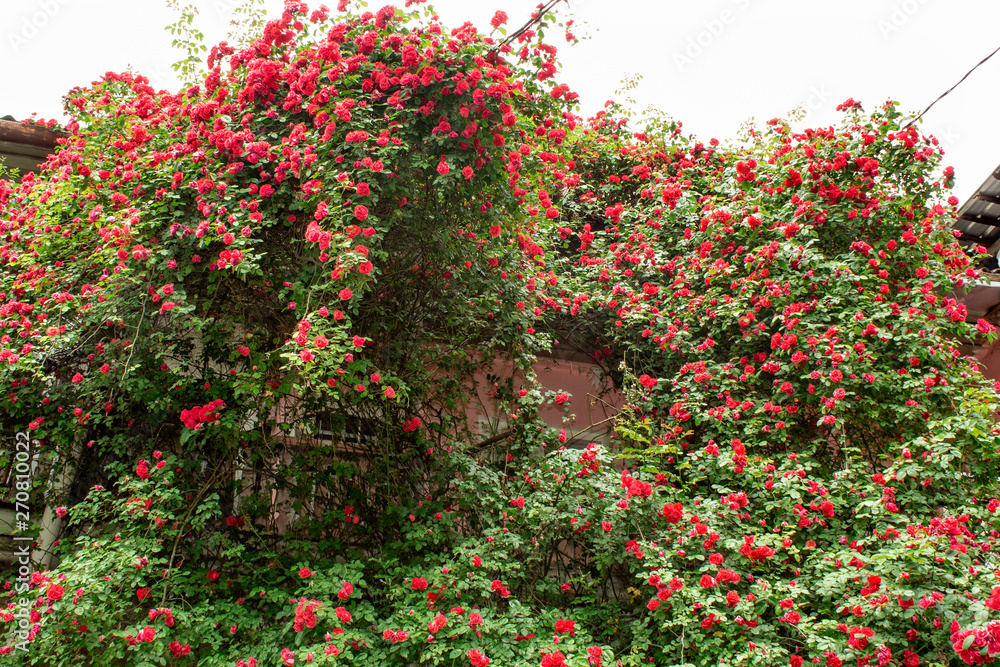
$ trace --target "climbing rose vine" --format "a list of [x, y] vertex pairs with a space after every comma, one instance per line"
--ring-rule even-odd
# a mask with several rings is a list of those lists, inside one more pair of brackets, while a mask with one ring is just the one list
[[[363, 665], [896, 665], [989, 663], [1000, 653], [996, 393], [959, 346], [993, 341], [992, 324], [970, 325], [959, 296], [980, 276], [949, 230], [957, 202], [935, 140], [909, 127], [891, 102], [867, 114], [851, 99], [838, 126], [798, 131], [780, 119], [748, 131], [734, 147], [684, 136], [678, 122], [653, 116], [635, 131], [614, 105], [585, 120], [574, 114], [574, 93], [554, 80], [557, 50], [545, 34], [573, 41], [569, 26], [538, 21], [503, 42], [507, 14], [496, 12], [489, 37], [468, 24], [447, 30], [430, 10], [386, 8], [352, 15], [293, 3], [244, 43], [212, 47], [200, 82], [178, 92], [156, 91], [139, 75], [110, 73], [65, 98], [72, 122], [40, 175], [0, 183], [0, 366], [5, 444], [27, 428], [40, 469], [30, 496], [66, 520], [53, 548], [58, 561], [4, 587], [0, 653], [34, 664]], [[533, 370], [540, 354], [569, 347], [589, 355], [600, 378], [625, 396], [609, 438], [548, 425], [540, 415], [583, 413], [588, 398], [540, 384]]]
[[642, 581], [647, 610], [631, 641], [657, 663], [686, 660], [728, 664], [904, 664], [992, 661], [997, 651], [988, 623], [999, 591], [995, 560], [997, 456], [996, 393], [958, 343], [994, 337], [992, 324], [973, 329], [958, 295], [979, 277], [972, 260], [950, 233], [957, 199], [946, 195], [953, 172], [938, 173], [937, 142], [909, 127], [891, 102], [867, 116], [849, 99], [842, 126], [797, 132], [777, 119], [735, 151], [681, 137], [679, 124], [659, 119], [644, 133], [629, 134], [608, 114], [565, 148], [577, 164], [574, 174], [552, 173], [545, 189], [561, 211], [564, 264], [572, 282], [562, 306], [591, 327], [582, 338], [605, 341], [593, 354], [625, 362], [619, 380], [630, 400], [616, 427], [636, 465], [622, 472], [622, 513], [647, 511], [649, 533], [622, 535], [632, 570]]

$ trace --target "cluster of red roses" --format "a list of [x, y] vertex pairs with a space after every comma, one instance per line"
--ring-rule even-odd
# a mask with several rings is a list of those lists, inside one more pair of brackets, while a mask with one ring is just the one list
[[186, 427], [195, 430], [200, 429], [204, 424], [216, 421], [219, 417], [217, 410], [225, 406], [225, 402], [221, 399], [216, 399], [204, 405], [182, 410], [180, 414], [180, 420]]
[[962, 629], [956, 620], [952, 622], [950, 639], [954, 650], [966, 664], [985, 664], [994, 662], [996, 656], [1000, 654], [1000, 621], [993, 620], [987, 623], [985, 627]]
[[306, 628], [315, 628], [317, 621], [316, 612], [322, 607], [322, 603], [316, 600], [308, 600], [305, 598], [301, 598], [298, 603], [295, 613], [295, 619], [293, 623], [293, 629], [297, 632], [301, 632]]

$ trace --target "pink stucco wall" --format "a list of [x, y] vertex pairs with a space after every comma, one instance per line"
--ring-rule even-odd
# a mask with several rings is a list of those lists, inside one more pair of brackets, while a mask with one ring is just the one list
[[978, 348], [974, 351], [973, 356], [980, 362], [980, 366], [985, 377], [995, 380], [1000, 380], [1000, 339], [991, 345], [985, 345]]
[[[578, 434], [577, 441], [606, 441], [611, 425], [611, 419], [621, 409], [623, 402], [622, 396], [606, 379], [602, 379], [599, 365], [578, 358], [563, 359], [540, 356], [533, 368], [539, 384], [546, 390], [568, 394], [569, 400], [558, 405], [551, 400], [542, 407], [540, 416], [550, 426], [564, 429], [569, 437]], [[493, 431], [503, 431], [509, 415], [503, 413], [511, 406], [498, 404], [490, 395], [492, 385], [487, 382], [485, 372], [476, 382], [475, 394], [468, 400], [466, 413], [470, 424], [488, 424]], [[509, 365], [498, 364], [489, 369], [489, 374], [505, 378], [515, 377], [514, 387], [524, 385], [520, 374]]]
[[[567, 447], [582, 447], [591, 442], [607, 444], [611, 431], [612, 419], [624, 405], [622, 395], [612, 387], [610, 382], [601, 378], [600, 367], [580, 355], [564, 355], [572, 358], [539, 358], [533, 369], [543, 389], [570, 395], [568, 401], [560, 405], [550, 401], [541, 409], [541, 417], [550, 427], [566, 429]], [[486, 377], [490, 375], [500, 378], [514, 378], [514, 388], [524, 385], [523, 374], [515, 370], [512, 365], [498, 362], [475, 378], [475, 386], [470, 385], [465, 401], [465, 411], [473, 433], [482, 441], [507, 430], [509, 426], [510, 411], [517, 408], [509, 402], [499, 403], [491, 394], [492, 384]], [[283, 532], [298, 515], [291, 511], [290, 500], [286, 492], [271, 491], [271, 513], [267, 529]], [[364, 467], [365, 452], [339, 442], [336, 450], [347, 455]], [[304, 444], [296, 437], [284, 436], [288, 445]], [[246, 496], [250, 491], [246, 490], [240, 496]], [[303, 507], [303, 512], [312, 511]]]

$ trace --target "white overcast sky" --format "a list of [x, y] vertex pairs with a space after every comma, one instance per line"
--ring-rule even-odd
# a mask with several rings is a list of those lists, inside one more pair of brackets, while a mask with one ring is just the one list
[[[623, 99], [615, 91], [626, 74], [643, 77], [631, 94], [641, 109], [652, 104], [670, 114], [702, 140], [733, 138], [744, 121], [764, 122], [801, 106], [807, 113], [802, 126], [829, 125], [837, 120], [836, 105], [851, 96], [870, 110], [888, 99], [898, 100], [905, 112], [921, 110], [1000, 44], [1000, 2], [990, 0], [577, 0], [557, 10], [577, 18], [576, 34], [589, 37], [576, 46], [561, 43], [562, 72], [559, 78], [582, 96], [582, 111], [589, 115], [610, 99]], [[131, 68], [148, 76], [156, 87], [175, 88], [171, 64], [179, 58], [164, 27], [175, 19], [163, 0], [3, 0], [0, 15], [0, 113], [21, 120], [36, 111], [40, 117], [62, 119], [60, 98], [75, 85], [86, 85], [106, 71]], [[957, 168], [956, 195], [964, 201], [1000, 162], [997, 110], [1000, 99], [1000, 53], [926, 113], [920, 131], [936, 134], [946, 149], [945, 163]], [[458, 25], [466, 19], [485, 28], [496, 9], [507, 11], [512, 29], [526, 19], [538, 0], [439, 0], [433, 3], [446, 25]], [[209, 46], [226, 37], [237, 0], [192, 0], [201, 7], [199, 21]], [[265, 0], [270, 11], [280, 11], [281, 0]], [[384, 3], [371, 1], [367, 9], [376, 10]]]

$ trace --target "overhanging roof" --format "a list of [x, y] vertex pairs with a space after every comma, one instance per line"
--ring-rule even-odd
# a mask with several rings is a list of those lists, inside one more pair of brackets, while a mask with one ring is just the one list
[[17, 122], [9, 117], [0, 118], [0, 156], [5, 167], [16, 169], [22, 174], [33, 171], [54, 151], [61, 134], [43, 126]]
[[988, 248], [990, 254], [995, 256], [1000, 247], [1000, 167], [998, 167], [978, 188], [959, 210], [953, 228], [962, 233], [958, 240], [964, 245], [982, 245]]
[[990, 257], [980, 261], [978, 268], [983, 271], [983, 276], [988, 282], [964, 289], [955, 289], [955, 297], [963, 302], [967, 309], [967, 321], [974, 322], [983, 317], [997, 323], [997, 316], [1000, 311], [1000, 272], [998, 268], [997, 254], [1000, 249], [1000, 167], [997, 167], [959, 209], [952, 228], [962, 234], [957, 238], [963, 246], [981, 245], [987, 248]]

